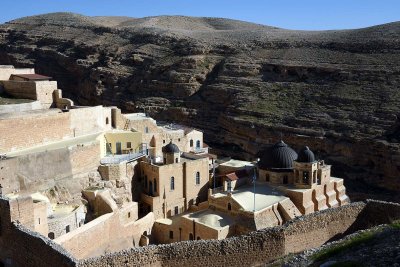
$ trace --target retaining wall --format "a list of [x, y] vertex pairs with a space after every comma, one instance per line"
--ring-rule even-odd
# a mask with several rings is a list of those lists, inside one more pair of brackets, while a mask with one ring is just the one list
[[[246, 235], [219, 240], [205, 240], [181, 242], [165, 245], [151, 246], [135, 248], [76, 262], [72, 257], [68, 258], [68, 254], [49, 240], [43, 238], [20, 228], [14, 235], [18, 235], [14, 243], [16, 247], [23, 247], [26, 255], [20, 255], [21, 249], [16, 250], [1, 246], [0, 256], [7, 254], [23, 266], [28, 262], [30, 266], [77, 266], [81, 267], [138, 266], [240, 266], [248, 265], [253, 266], [271, 261], [291, 252], [299, 252], [305, 249], [318, 246], [324, 243], [355, 231], [376, 225], [400, 219], [400, 204], [375, 201], [353, 203], [342, 207], [322, 211], [292, 220], [284, 225], [253, 232]], [[40, 260], [37, 256], [38, 254], [42, 256]]]

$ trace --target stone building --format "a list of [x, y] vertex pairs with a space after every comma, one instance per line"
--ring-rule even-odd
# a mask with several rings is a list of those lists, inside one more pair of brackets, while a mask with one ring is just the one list
[[224, 174], [217, 178], [222, 178], [222, 185], [218, 188], [210, 189], [207, 203], [203, 203], [195, 210], [168, 220], [160, 220], [155, 222], [153, 234], [157, 242], [168, 243], [186, 240], [203, 239], [222, 239], [232, 236], [238, 235], [265, 228], [280, 225], [297, 217], [332, 207], [342, 206], [349, 203], [343, 184], [343, 179], [335, 178], [330, 175], [331, 166], [320, 160], [316, 160], [313, 152], [307, 147], [300, 150], [298, 154], [281, 140], [263, 152], [261, 159], [256, 166], [249, 170], [250, 163], [221, 164]]
[[141, 196], [141, 213], [154, 212], [156, 219], [166, 218], [183, 213], [191, 206], [207, 200], [207, 195], [209, 180], [209, 163], [207, 157], [196, 157], [188, 153], [182, 153], [177, 145], [171, 142], [162, 148], [163, 156], [163, 163], [154, 162], [150, 159], [146, 160], [140, 162], [141, 178], [143, 189]]

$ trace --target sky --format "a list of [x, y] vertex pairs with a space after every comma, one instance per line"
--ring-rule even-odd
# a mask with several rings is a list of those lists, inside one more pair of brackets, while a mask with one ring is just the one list
[[400, 20], [400, 0], [272, 0], [150, 0], [1, 0], [0, 24], [21, 17], [54, 12], [72, 12], [92, 16], [119, 16], [140, 17], [164, 15], [175, 15], [217, 17], [230, 18], [283, 28], [292, 29], [314, 30], [335, 29], [351, 29], [371, 26]]

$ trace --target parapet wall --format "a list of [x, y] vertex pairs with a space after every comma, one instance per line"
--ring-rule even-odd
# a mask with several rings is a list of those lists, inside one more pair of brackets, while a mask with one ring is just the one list
[[49, 108], [53, 103], [53, 93], [57, 88], [57, 81], [9, 81], [2, 81], [1, 83], [8, 94], [14, 96], [12, 97], [27, 99], [37, 100], [41, 102], [43, 108]]
[[40, 102], [38, 101], [33, 101], [33, 102], [17, 104], [14, 104], [0, 105], [0, 114], [11, 113], [23, 112], [28, 111], [37, 110], [42, 108], [42, 106]]
[[[78, 262], [79, 267], [127, 266], [237, 266], [265, 264], [289, 253], [299, 252], [312, 247], [317, 247], [324, 243], [342, 236], [377, 224], [388, 223], [395, 219], [400, 219], [400, 204], [373, 201], [353, 203], [342, 207], [322, 211], [295, 219], [284, 225], [257, 231], [244, 235], [223, 240], [204, 240], [180, 242], [166, 245], [150, 246], [106, 255]], [[374, 219], [379, 216], [378, 220]]]
[[[77, 261], [64, 250], [49, 240], [20, 227], [16, 227], [11, 224], [2, 223], [1, 230], [3, 234], [0, 238], [0, 259], [5, 262], [6, 256], [18, 266], [55, 266], [104, 267], [112, 266], [116, 267], [123, 266], [228, 266], [261, 265], [292, 252], [299, 252], [305, 249], [319, 246], [324, 243], [355, 231], [376, 225], [400, 219], [400, 204], [375, 201], [354, 203], [334, 209], [325, 210], [290, 221], [284, 225], [252, 232], [248, 234], [223, 240], [205, 240], [180, 242], [166, 245], [154, 245], [126, 250], [85, 260]], [[6, 237], [15, 240], [11, 245], [2, 241], [5, 232], [11, 228], [11, 234]], [[7, 217], [7, 211], [0, 200], [0, 212], [2, 219]], [[24, 249], [25, 254], [21, 256], [21, 248]]]

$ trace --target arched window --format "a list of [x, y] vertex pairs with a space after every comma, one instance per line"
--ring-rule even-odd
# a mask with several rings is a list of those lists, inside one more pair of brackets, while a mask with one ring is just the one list
[[195, 179], [196, 185], [199, 185], [200, 183], [200, 172], [196, 172], [196, 176]]
[[197, 240], [201, 240], [201, 239], [198, 235]]
[[178, 161], [178, 158], [175, 158], [175, 162], [178, 163], [179, 159]]
[[174, 177], [171, 177], [170, 180], [170, 190], [174, 190]]
[[196, 148], [199, 149], [200, 149], [201, 145], [200, 147], [200, 140], [197, 140], [196, 143]]
[[228, 203], [228, 210], [231, 210], [232, 209], [231, 204], [232, 203]]
[[191, 138], [190, 143], [190, 147], [193, 147], [193, 140]]

